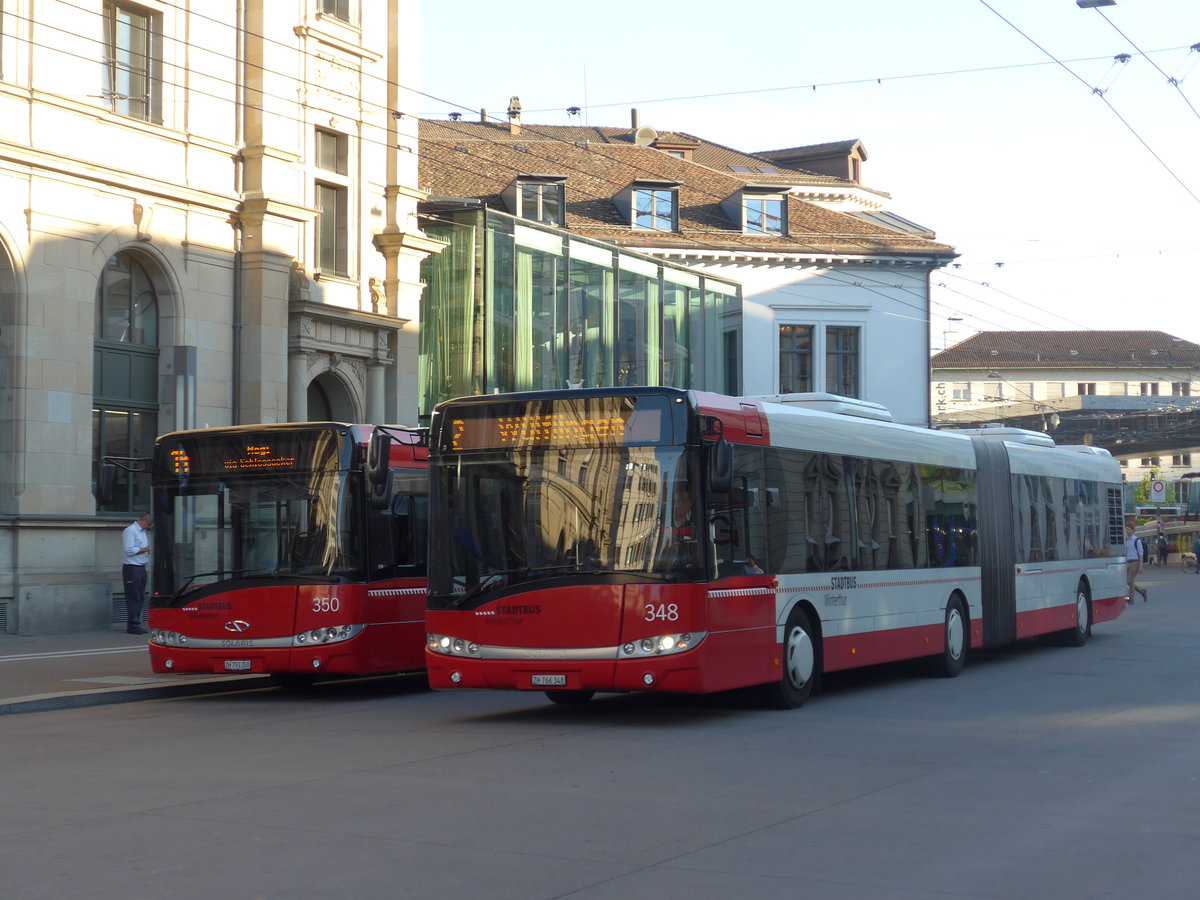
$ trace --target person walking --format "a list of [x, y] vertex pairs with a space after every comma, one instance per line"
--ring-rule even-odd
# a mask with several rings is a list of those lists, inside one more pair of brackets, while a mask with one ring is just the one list
[[1143, 563], [1144, 545], [1141, 539], [1136, 536], [1133, 525], [1126, 524], [1125, 553], [1127, 585], [1127, 604], [1132, 606], [1135, 591], [1141, 594], [1144, 603], [1148, 601], [1148, 592], [1136, 582], [1136, 578], [1143, 570]]
[[150, 513], [144, 513], [123, 531], [123, 558], [122, 573], [124, 586], [127, 616], [127, 632], [131, 634], [145, 634], [146, 630], [141, 625], [147, 581], [146, 567], [150, 554], [149, 533], [152, 528], [152, 519]]
[[1194, 565], [1193, 572], [1196, 574], [1200, 574], [1200, 533], [1198, 533], [1192, 544], [1192, 552], [1194, 559]]

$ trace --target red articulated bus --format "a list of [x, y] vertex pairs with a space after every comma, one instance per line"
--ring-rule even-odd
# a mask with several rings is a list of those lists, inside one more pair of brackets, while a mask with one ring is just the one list
[[599, 691], [710, 692], [759, 685], [772, 704], [791, 708], [804, 703], [824, 672], [927, 656], [935, 672], [949, 677], [958, 674], [971, 650], [1044, 634], [1081, 646], [1095, 623], [1118, 617], [1125, 605], [1120, 469], [1108, 452], [1090, 447], [1058, 447], [1043, 434], [1004, 428], [955, 433], [893, 424], [883, 407], [824, 394], [741, 399], [656, 386], [498, 395], [451, 400], [436, 408], [430, 434], [431, 502], [427, 670], [432, 687], [542, 690], [556, 703], [582, 703]]
[[303, 684], [323, 675], [358, 675], [423, 669], [428, 473], [424, 432], [398, 427], [316, 423], [292, 423], [180, 431], [159, 437], [151, 460], [153, 545], [149, 651], [154, 672], [269, 673], [282, 683]]

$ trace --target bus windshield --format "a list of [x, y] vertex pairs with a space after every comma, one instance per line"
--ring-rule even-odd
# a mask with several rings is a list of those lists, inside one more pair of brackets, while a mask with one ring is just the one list
[[687, 486], [695, 484], [696, 451], [683, 446], [655, 446], [525, 448], [446, 455], [433, 471], [435, 497], [432, 512], [429, 573], [431, 598], [452, 605], [516, 584], [577, 573], [641, 575], [674, 580], [705, 577], [704, 533], [693, 521], [693, 500], [699, 517], [700, 505]]
[[157, 447], [154, 471], [156, 522], [153, 606], [181, 605], [198, 589], [242, 579], [294, 577], [299, 580], [346, 580], [362, 578], [361, 542], [352, 537], [362, 531], [354, 526], [361, 516], [361, 478], [343, 468], [345, 436], [334, 430], [313, 430], [283, 436], [272, 434], [269, 440], [242, 435], [189, 435], [185, 443]]

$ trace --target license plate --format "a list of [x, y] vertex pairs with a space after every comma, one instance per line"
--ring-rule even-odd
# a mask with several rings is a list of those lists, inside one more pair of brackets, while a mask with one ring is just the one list
[[224, 660], [224, 671], [250, 671], [252, 667], [252, 660]]
[[542, 687], [565, 686], [567, 683], [567, 676], [563, 674], [536, 674], [531, 676], [531, 682], [534, 687]]

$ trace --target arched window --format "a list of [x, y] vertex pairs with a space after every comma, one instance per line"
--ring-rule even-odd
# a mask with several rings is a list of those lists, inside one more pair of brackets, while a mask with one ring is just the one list
[[[95, 306], [93, 437], [94, 477], [102, 457], [145, 458], [151, 453], [158, 428], [158, 297], [147, 270], [130, 253], [120, 252], [109, 258], [98, 285]], [[115, 498], [99, 507], [103, 511], [118, 512], [149, 509], [149, 479], [119, 468]]]

